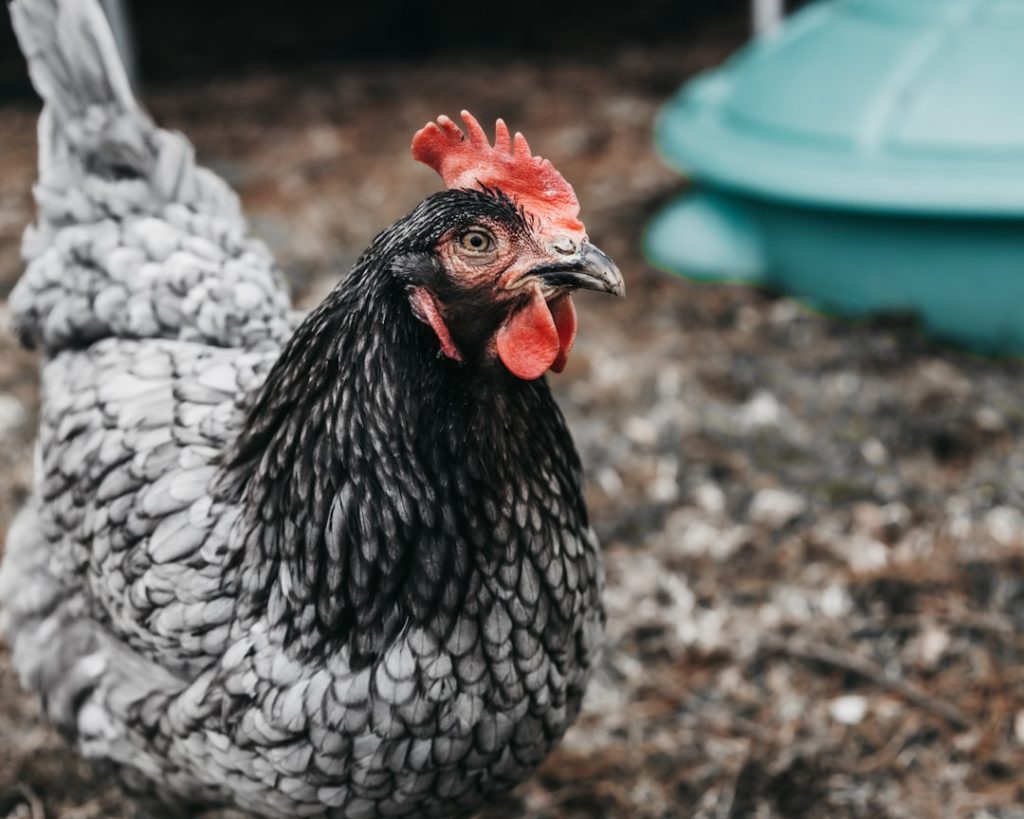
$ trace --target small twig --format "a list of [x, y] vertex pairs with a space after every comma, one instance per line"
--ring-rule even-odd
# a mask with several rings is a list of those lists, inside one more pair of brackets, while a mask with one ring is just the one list
[[918, 725], [912, 721], [893, 734], [883, 746], [858, 762], [856, 770], [861, 775], [867, 775], [883, 769], [893, 764], [896, 759], [907, 743], [918, 729]]
[[64, 811], [61, 816], [61, 819], [96, 819], [96, 817], [101, 817], [109, 813], [108, 797], [100, 796], [68, 810]]
[[951, 627], [973, 629], [987, 632], [992, 635], [1000, 637], [1004, 641], [1020, 651], [1024, 651], [1024, 636], [1005, 616], [998, 613], [980, 612], [964, 609], [952, 613]]
[[[952, 631], [975, 630], [984, 632], [1016, 650], [1024, 651], [1024, 635], [1003, 615], [996, 613], [980, 612], [958, 607], [952, 607], [947, 610], [935, 613], [931, 622]], [[926, 623], [921, 614], [909, 614], [898, 616], [861, 618], [855, 621], [850, 631], [855, 634], [866, 630], [909, 631], [919, 631]]]
[[921, 709], [946, 721], [950, 726], [959, 731], [967, 730], [970, 726], [969, 718], [954, 705], [931, 696], [921, 687], [903, 678], [890, 675], [880, 665], [862, 656], [828, 645], [796, 637], [787, 638], [770, 634], [761, 640], [761, 646], [767, 651], [784, 654], [803, 660], [818, 662], [857, 674], [881, 687], [894, 692]]
[[24, 784], [18, 784], [16, 787], [29, 807], [32, 819], [45, 819], [45, 809], [41, 799], [32, 788]]
[[552, 806], [561, 806], [582, 795], [596, 795], [606, 797], [616, 804], [617, 808], [627, 812], [632, 803], [628, 789], [621, 785], [607, 780], [600, 780], [587, 785], [571, 785], [562, 787], [553, 792], [548, 792]]

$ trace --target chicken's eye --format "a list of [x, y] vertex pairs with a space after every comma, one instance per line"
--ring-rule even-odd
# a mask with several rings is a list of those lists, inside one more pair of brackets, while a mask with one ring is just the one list
[[481, 228], [470, 228], [460, 235], [459, 240], [462, 248], [467, 251], [474, 254], [480, 254], [490, 252], [494, 246], [494, 240], [490, 233]]

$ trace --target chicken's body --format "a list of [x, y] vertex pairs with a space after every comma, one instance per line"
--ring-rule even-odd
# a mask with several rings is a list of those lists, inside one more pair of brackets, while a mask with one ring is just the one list
[[426, 202], [379, 237], [343, 284], [304, 321], [294, 315], [268, 252], [248, 232], [236, 199], [219, 179], [194, 165], [187, 141], [154, 127], [134, 102], [97, 6], [92, 0], [15, 0], [11, 13], [46, 107], [40, 128], [39, 222], [24, 241], [28, 269], [9, 301], [20, 337], [43, 350], [42, 412], [34, 493], [9, 533], [0, 579], [0, 618], [23, 682], [42, 695], [46, 712], [86, 757], [110, 762], [132, 789], [178, 805], [233, 804], [265, 816], [451, 816], [520, 781], [548, 752], [578, 712], [602, 628], [600, 560], [581, 497], [578, 457], [545, 382], [482, 374], [439, 358], [427, 325], [410, 318], [405, 292], [384, 273], [395, 248], [455, 205], [499, 210], [505, 205], [483, 194], [453, 191]]

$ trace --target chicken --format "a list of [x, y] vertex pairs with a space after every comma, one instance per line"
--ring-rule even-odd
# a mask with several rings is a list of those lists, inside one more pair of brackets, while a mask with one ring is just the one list
[[466, 132], [444, 116], [414, 135], [413, 156], [439, 172], [446, 186], [378, 235], [340, 285], [309, 316], [296, 315], [266, 247], [250, 235], [236, 197], [216, 175], [196, 165], [187, 139], [156, 127], [135, 100], [96, 0], [14, 0], [9, 11], [44, 106], [39, 129], [38, 219], [23, 240], [27, 269], [8, 301], [19, 339], [42, 350], [42, 406], [33, 493], [9, 531], [0, 577], [0, 622], [22, 683], [40, 695], [47, 716], [85, 757], [105, 763], [141, 801], [190, 815], [205, 806], [232, 805], [262, 816], [454, 816], [519, 783], [545, 757], [575, 718], [600, 645], [603, 624], [600, 553], [583, 503], [579, 457], [544, 376], [563, 367], [577, 331], [571, 292], [580, 287], [622, 295], [623, 279], [613, 262], [588, 241], [572, 187], [498, 120], [493, 147], [476, 120], [463, 111]]

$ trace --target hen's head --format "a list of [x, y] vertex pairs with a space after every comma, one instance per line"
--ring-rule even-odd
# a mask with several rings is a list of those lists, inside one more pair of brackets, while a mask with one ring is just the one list
[[503, 367], [522, 380], [537, 379], [550, 369], [560, 372], [576, 335], [576, 317], [571, 292], [582, 288], [623, 295], [624, 283], [618, 268], [603, 252], [588, 242], [573, 189], [549, 162], [533, 155], [521, 133], [512, 139], [504, 122], [498, 119], [493, 147], [475, 118], [463, 110], [467, 134], [444, 115], [417, 132], [412, 143], [413, 157], [438, 171], [448, 189], [425, 199], [406, 220], [392, 268], [406, 289], [414, 315], [433, 331], [443, 355], [457, 362]]

